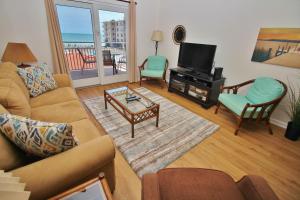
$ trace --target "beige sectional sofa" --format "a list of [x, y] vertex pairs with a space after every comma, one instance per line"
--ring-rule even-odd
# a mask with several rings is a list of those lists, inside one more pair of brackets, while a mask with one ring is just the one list
[[31, 199], [45, 199], [96, 176], [101, 172], [105, 173], [107, 180], [112, 191], [114, 190], [115, 184], [114, 164], [115, 150], [114, 145], [110, 137], [100, 132], [91, 121], [74, 90], [68, 75], [54, 75], [58, 88], [33, 98], [30, 97], [27, 89], [22, 80], [17, 73], [17, 66], [11, 63], [0, 63], [0, 113], [10, 112], [12, 114], [16, 114], [29, 117], [36, 120], [51, 122], [67, 122], [72, 124], [74, 134], [80, 140], [80, 145], [72, 149], [45, 159], [34, 159], [27, 155], [6, 139], [4, 135], [0, 133], [0, 169], [12, 172], [14, 176], [19, 176], [22, 182], [26, 182], [26, 190], [31, 191]]

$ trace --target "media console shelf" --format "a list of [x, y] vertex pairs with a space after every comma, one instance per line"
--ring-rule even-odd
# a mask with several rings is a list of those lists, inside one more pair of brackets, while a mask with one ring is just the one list
[[198, 103], [205, 108], [208, 108], [216, 104], [222, 87], [224, 85], [225, 79], [224, 77], [218, 80], [213, 80], [213, 76], [205, 76], [197, 74], [194, 72], [181, 68], [170, 69], [170, 75], [169, 86], [168, 91], [176, 93], [188, 98], [193, 101]]

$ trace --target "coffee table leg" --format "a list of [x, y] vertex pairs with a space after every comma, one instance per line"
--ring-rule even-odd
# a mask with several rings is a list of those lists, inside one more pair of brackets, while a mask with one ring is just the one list
[[107, 100], [105, 95], [104, 94], [105, 107], [106, 110], [107, 108]]
[[132, 134], [132, 138], [134, 138], [134, 124], [132, 122], [131, 126]]
[[158, 108], [156, 122], [156, 127], [158, 127], [159, 119], [159, 108]]

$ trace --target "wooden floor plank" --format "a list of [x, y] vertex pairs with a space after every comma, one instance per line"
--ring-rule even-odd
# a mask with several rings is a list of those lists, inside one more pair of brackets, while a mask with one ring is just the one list
[[[220, 129], [211, 136], [203, 141], [167, 167], [198, 167], [216, 169], [224, 171], [231, 175], [235, 180], [239, 180], [243, 176], [247, 174], [255, 174], [263, 176], [282, 200], [300, 200], [300, 141], [293, 142], [284, 138], [284, 129], [272, 125], [274, 135], [270, 135], [266, 127], [262, 125], [257, 125], [253, 123], [248, 123], [244, 124], [238, 136], [233, 135], [236, 125], [235, 118], [229, 113], [221, 109], [217, 115], [214, 114], [215, 107], [206, 110], [195, 103], [173, 93], [169, 93], [166, 87], [162, 89], [160, 84], [155, 82], [144, 82], [143, 86], [199, 115], [200, 116], [220, 125]], [[130, 167], [119, 151], [116, 154], [116, 177], [117, 182], [114, 197], [115, 200], [141, 200], [141, 184], [140, 180]], [[82, 100], [98, 96], [103, 96], [104, 89], [118, 87], [128, 85], [132, 88], [138, 88], [139, 84], [130, 84], [122, 82], [114, 84], [77, 89], [77, 93]], [[98, 124], [91, 114], [89, 114], [91, 118], [101, 132], [105, 132], [102, 126]]]

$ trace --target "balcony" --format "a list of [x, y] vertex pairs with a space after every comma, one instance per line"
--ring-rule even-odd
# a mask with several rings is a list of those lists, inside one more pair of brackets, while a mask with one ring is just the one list
[[[73, 80], [76, 80], [88, 78], [98, 77], [98, 70], [97, 63], [96, 50], [93, 43], [87, 44], [88, 43], [83, 43], [77, 42], [79, 43], [64, 43], [64, 52], [66, 61], [68, 66], [70, 70], [71, 76]], [[113, 63], [105, 62], [104, 54], [103, 56], [104, 76], [112, 76], [127, 73], [127, 68], [126, 55], [125, 51], [121, 48], [107, 47], [102, 47], [102, 54], [105, 52], [110, 52], [110, 56]], [[115, 65], [115, 70], [114, 68]]]

